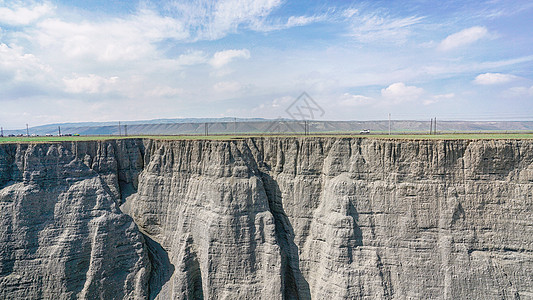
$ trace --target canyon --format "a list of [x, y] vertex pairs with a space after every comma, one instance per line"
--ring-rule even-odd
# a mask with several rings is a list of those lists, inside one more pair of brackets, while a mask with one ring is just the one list
[[161, 140], [145, 138], [92, 141], [0, 144], [0, 299], [15, 299], [533, 299], [533, 140], [444, 140], [319, 137], [248, 137], [229, 140]]

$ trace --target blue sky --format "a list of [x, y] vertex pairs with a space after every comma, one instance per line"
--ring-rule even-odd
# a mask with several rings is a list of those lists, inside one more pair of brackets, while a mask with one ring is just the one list
[[502, 120], [533, 120], [533, 1], [284, 1], [280, 0], [166, 1], [0, 1], [0, 127], [12, 128], [60, 122], [128, 120], [186, 117], [288, 117], [285, 109], [305, 90], [325, 111], [322, 120], [367, 120], [386, 119], [389, 112], [396, 119]]

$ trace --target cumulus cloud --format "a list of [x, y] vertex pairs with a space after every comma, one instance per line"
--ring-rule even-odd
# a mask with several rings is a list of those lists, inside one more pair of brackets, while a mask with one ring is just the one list
[[243, 49], [239, 50], [228, 50], [216, 52], [213, 56], [214, 57], [210, 60], [210, 64], [214, 67], [219, 68], [227, 64], [233, 60], [238, 58], [242, 58], [246, 59], [250, 58], [250, 53], [248, 49]]
[[58, 19], [49, 18], [38, 23], [37, 27], [31, 32], [31, 38], [36, 40], [42, 47], [59, 51], [70, 58], [81, 57], [93, 58], [102, 61], [125, 60], [132, 60], [156, 55], [156, 48], [154, 44], [165, 39], [185, 39], [188, 35], [181, 22], [169, 17], [164, 17], [150, 10], [141, 10], [137, 14], [124, 19], [113, 19], [102, 22], [69, 22]]
[[346, 93], [342, 95], [340, 100], [339, 103], [342, 106], [352, 107], [355, 106], [362, 106], [370, 104], [374, 102], [373, 98], [361, 95], [355, 95], [348, 93]]
[[512, 81], [518, 78], [518, 77], [510, 74], [494, 73], [485, 73], [479, 75], [474, 79], [474, 83], [482, 85], [491, 85], [507, 83]]
[[44, 16], [49, 14], [53, 12], [54, 8], [50, 4], [46, 3], [38, 4], [32, 4], [28, 6], [24, 6], [23, 3], [18, 2], [10, 2], [4, 3], [2, 0], [1, 4], [6, 6], [0, 7], [0, 24], [5, 24], [13, 26], [27, 25], [32, 23], [36, 21]]
[[65, 86], [65, 91], [69, 93], [79, 94], [84, 93], [92, 94], [109, 92], [113, 86], [117, 83], [119, 77], [113, 77], [105, 78], [94, 74], [90, 74], [87, 76], [80, 76], [76, 75], [72, 78], [64, 78], [63, 82]]
[[381, 90], [381, 94], [384, 99], [391, 101], [396, 104], [400, 103], [419, 99], [424, 93], [424, 90], [415, 86], [408, 86], [401, 82], [391, 84], [391, 85], [386, 88]]
[[40, 61], [34, 54], [24, 53], [23, 49], [19, 47], [11, 47], [0, 42], [0, 73], [3, 73], [15, 81], [29, 81], [42, 80], [52, 71], [50, 67]]
[[488, 36], [489, 35], [488, 30], [484, 27], [478, 26], [474, 26], [450, 35], [447, 37], [439, 44], [438, 49], [442, 51], [447, 51], [473, 43], [479, 40]]

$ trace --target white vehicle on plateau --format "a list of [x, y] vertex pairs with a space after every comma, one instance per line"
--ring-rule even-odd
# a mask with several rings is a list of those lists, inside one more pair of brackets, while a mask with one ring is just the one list
[[364, 129], [360, 131], [360, 134], [370, 134], [370, 130], [368, 129]]

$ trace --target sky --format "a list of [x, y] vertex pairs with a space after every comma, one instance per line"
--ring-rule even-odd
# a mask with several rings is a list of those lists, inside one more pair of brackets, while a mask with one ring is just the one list
[[428, 120], [434, 117], [443, 120], [533, 120], [533, 2], [529, 0], [377, 1], [292, 1], [274, 0], [120, 1], [116, 0], [22, 1], [0, 0], [0, 126], [7, 130], [52, 123], [176, 118], [235, 117], [289, 118], [296, 117], [287, 111], [304, 91], [321, 110], [309, 118], [324, 120], [385, 120], [390, 112], [392, 119]]

